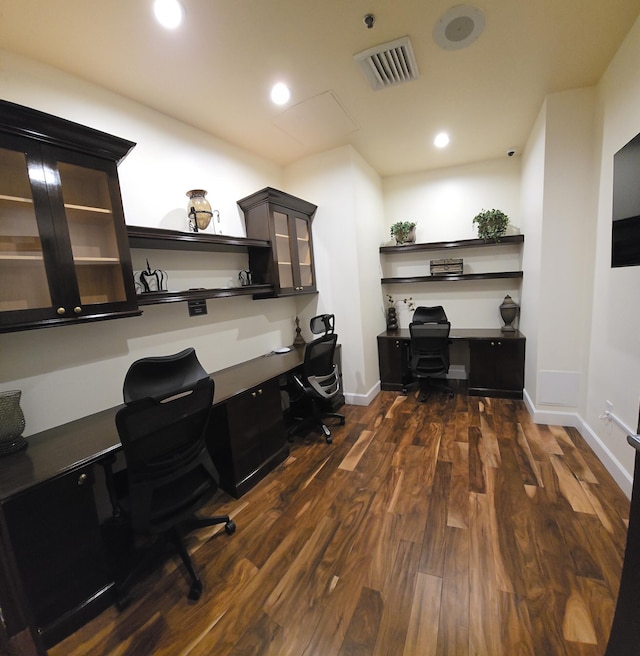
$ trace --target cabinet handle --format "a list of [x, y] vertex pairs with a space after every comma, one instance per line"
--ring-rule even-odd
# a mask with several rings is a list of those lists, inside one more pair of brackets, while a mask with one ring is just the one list
[[263, 391], [262, 389], [258, 389], [258, 390], [251, 393], [252, 398], [256, 398], [258, 395], [262, 395]]
[[82, 312], [82, 308], [80, 306], [76, 306], [75, 308], [74, 306], [74, 313], [76, 314], [80, 314]]
[[64, 315], [66, 311], [64, 307], [59, 307], [56, 312], [60, 316]]
[[82, 473], [78, 478], [77, 485], [80, 486], [84, 484], [87, 480], [87, 478], [88, 478], [86, 473]]

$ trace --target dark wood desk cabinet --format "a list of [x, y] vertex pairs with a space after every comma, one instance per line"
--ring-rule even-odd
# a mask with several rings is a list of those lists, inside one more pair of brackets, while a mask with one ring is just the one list
[[240, 394], [214, 407], [209, 425], [208, 446], [221, 477], [221, 487], [228, 493], [238, 498], [245, 493], [288, 456], [289, 451], [286, 438], [280, 395], [280, 387], [277, 379], [271, 379]]
[[[522, 399], [524, 386], [525, 338], [518, 330], [512, 333], [503, 333], [497, 329], [452, 329], [450, 335], [452, 343], [459, 355], [460, 347], [464, 347], [464, 363], [468, 371], [468, 394], [480, 396]], [[408, 328], [395, 331], [386, 331], [378, 336], [378, 350], [381, 384], [383, 390], [404, 391], [413, 380], [409, 367], [410, 334]], [[452, 365], [458, 363], [452, 357]]]

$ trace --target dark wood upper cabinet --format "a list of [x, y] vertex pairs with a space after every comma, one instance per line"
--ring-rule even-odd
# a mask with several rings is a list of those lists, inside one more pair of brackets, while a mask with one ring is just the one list
[[140, 314], [135, 293], [128, 240], [117, 173], [117, 165], [135, 144], [69, 121], [0, 100], [0, 280], [0, 332], [4, 332], [135, 315]]
[[311, 225], [317, 206], [281, 191], [268, 187], [237, 202], [244, 213], [248, 238], [270, 241], [271, 250], [249, 248], [249, 261], [254, 283], [273, 285], [273, 292], [262, 294], [255, 294], [253, 298], [294, 295], [317, 292], [314, 264]]

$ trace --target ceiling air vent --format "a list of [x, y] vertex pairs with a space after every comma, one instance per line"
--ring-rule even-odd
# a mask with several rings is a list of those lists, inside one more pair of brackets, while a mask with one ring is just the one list
[[419, 74], [410, 41], [407, 36], [393, 41], [379, 45], [355, 55], [354, 59], [358, 62], [373, 89], [377, 90], [417, 79]]

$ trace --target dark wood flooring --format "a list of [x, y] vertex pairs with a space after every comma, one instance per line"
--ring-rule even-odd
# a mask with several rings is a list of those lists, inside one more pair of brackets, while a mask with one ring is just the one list
[[451, 400], [436, 395], [423, 404], [414, 397], [383, 391], [369, 407], [345, 406], [346, 426], [333, 428], [334, 443], [328, 446], [318, 433], [293, 443], [290, 458], [239, 501], [220, 492], [207, 509], [232, 514], [239, 528], [232, 537], [211, 528], [191, 535], [188, 542], [206, 586], [199, 603], [187, 601], [188, 583], [174, 560], [139, 585], [133, 604], [121, 614], [113, 607], [51, 650], [50, 655], [292, 656], [447, 655], [500, 656], [599, 656], [604, 653], [617, 596], [630, 504], [575, 429], [534, 424], [521, 401], [468, 397], [461, 393]]

